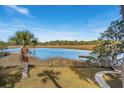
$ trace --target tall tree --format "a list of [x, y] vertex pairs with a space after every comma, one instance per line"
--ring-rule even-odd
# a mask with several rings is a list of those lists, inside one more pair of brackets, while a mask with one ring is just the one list
[[[124, 89], [124, 58], [123, 58], [122, 71], [122, 83]], [[124, 5], [121, 5], [121, 11], [123, 19], [124, 22]], [[124, 30], [123, 28], [123, 32], [124, 34]], [[124, 29], [124, 24], [123, 27]], [[124, 44], [123, 43], [123, 45], [124, 45]]]
[[107, 64], [111, 66], [114, 66], [119, 59], [117, 57], [121, 54], [123, 53], [123, 41], [124, 33], [122, 32], [123, 26], [124, 24], [122, 20], [116, 20], [118, 21], [113, 21], [106, 31], [103, 33], [102, 32], [100, 39], [105, 42], [103, 42], [94, 49], [93, 53], [95, 56], [96, 59], [97, 57], [98, 63], [102, 64], [104, 64], [102, 63]]
[[124, 55], [124, 6], [121, 6], [121, 12], [123, 16], [123, 20], [121, 20], [113, 21], [109, 27], [105, 32], [101, 34], [101, 38], [99, 38], [105, 41], [97, 47], [96, 48], [93, 52], [94, 55], [95, 53], [95, 57], [99, 60], [101, 60], [98, 62], [106, 62], [106, 63], [110, 62], [115, 64], [116, 61], [118, 65], [119, 60], [120, 61], [121, 61], [122, 65], [119, 66], [123, 69], [121, 70], [122, 72], [122, 84], [124, 88], [124, 56], [123, 56], [119, 59], [117, 57], [123, 54]]

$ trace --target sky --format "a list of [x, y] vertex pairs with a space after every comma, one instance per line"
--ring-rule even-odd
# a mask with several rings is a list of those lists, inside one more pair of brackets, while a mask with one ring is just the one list
[[113, 6], [115, 5], [110, 6], [106, 5], [107, 6], [97, 5], [88, 5], [90, 6], [82, 5], [78, 6], [78, 5], [75, 6], [71, 5], [63, 6], [55, 5], [57, 6], [51, 5], [52, 6], [48, 5], [29, 5], [25, 6], [21, 5], [21, 6], [14, 5], [8, 6], [0, 6], [0, 40], [7, 41], [10, 37], [14, 35], [16, 31], [28, 30], [32, 33], [42, 42], [56, 40], [82, 40], [86, 41], [95, 40], [101, 35], [99, 34], [103, 32], [107, 29], [111, 22], [121, 18], [120, 14], [120, 10], [119, 6]]

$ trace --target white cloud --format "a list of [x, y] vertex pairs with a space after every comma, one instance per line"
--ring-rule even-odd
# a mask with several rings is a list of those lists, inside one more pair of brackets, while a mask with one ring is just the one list
[[[40, 41], [44, 42], [42, 41], [57, 40], [88, 40], [86, 41], [91, 40], [96, 40], [100, 34], [101, 33], [105, 31], [110, 23], [115, 19], [117, 19], [118, 16], [115, 15], [112, 19], [111, 16], [112, 15], [114, 14], [113, 13], [109, 14], [104, 15], [104, 18], [101, 17], [101, 15], [97, 15], [97, 16], [89, 20], [85, 23], [83, 21], [70, 23], [71, 24], [56, 25], [54, 26], [42, 25], [42, 22], [41, 24], [33, 22], [29, 22], [25, 23], [24, 21], [26, 20], [18, 21], [17, 21], [12, 24], [12, 23], [7, 25], [2, 31], [1, 29], [1, 32], [4, 31], [5, 36], [3, 36], [3, 33], [1, 39], [5, 40], [4, 39], [6, 36], [6, 38], [10, 36], [15, 32], [19, 30], [21, 29], [19, 28], [26, 29], [26, 27], [30, 31], [35, 34], [35, 36], [39, 38], [39, 42]], [[21, 12], [25, 14], [23, 15], [29, 15], [30, 13], [28, 9], [26, 8], [21, 7]], [[8, 30], [10, 32], [9, 33], [7, 36], [6, 34]], [[15, 6], [18, 7], [20, 8], [20, 6]], [[20, 10], [17, 11], [20, 12]], [[10, 33], [11, 30], [12, 33]], [[21, 24], [18, 24], [19, 23]]]
[[8, 5], [7, 7], [11, 8], [15, 10], [20, 13], [29, 17], [33, 17], [30, 12], [29, 9], [19, 6], [15, 5]]

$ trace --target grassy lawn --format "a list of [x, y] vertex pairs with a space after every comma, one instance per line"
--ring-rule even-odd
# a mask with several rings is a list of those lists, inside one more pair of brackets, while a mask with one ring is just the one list
[[21, 70], [19, 60], [19, 54], [17, 53], [13, 53], [6, 57], [0, 58], [0, 87], [8, 87], [27, 88], [52, 88], [57, 87], [70, 88], [97, 88], [100, 86], [96, 83], [95, 78], [95, 73], [99, 72], [100, 71], [107, 70], [107, 68], [103, 68], [95, 67], [88, 62], [83, 62], [61, 58], [54, 58], [46, 60], [42, 60], [34, 57], [30, 57], [30, 64], [29, 69], [30, 73], [30, 78], [23, 80], [21, 78]]
[[121, 75], [111, 74], [105, 74], [104, 77], [107, 83], [113, 88], [122, 88], [122, 86]]
[[0, 68], [0, 87], [9, 87], [26, 88], [54, 88], [58, 87], [71, 88], [97, 88], [99, 87], [95, 80], [94, 75], [95, 77], [95, 73], [104, 69], [88, 67], [84, 68], [80, 68], [64, 67], [50, 67], [34, 66], [30, 66], [30, 78], [23, 80], [21, 80], [21, 75], [20, 68], [16, 66], [14, 67], [12, 67]]

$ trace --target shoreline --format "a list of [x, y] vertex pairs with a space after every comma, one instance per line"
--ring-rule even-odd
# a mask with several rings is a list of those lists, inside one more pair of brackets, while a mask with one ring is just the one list
[[[86, 50], [94, 50], [92, 49], [96, 47], [96, 45], [38, 45], [33, 48], [58, 48], [69, 49], [73, 49]], [[23, 46], [8, 46], [8, 48], [21, 48]], [[29, 47], [32, 48], [34, 47]]]

